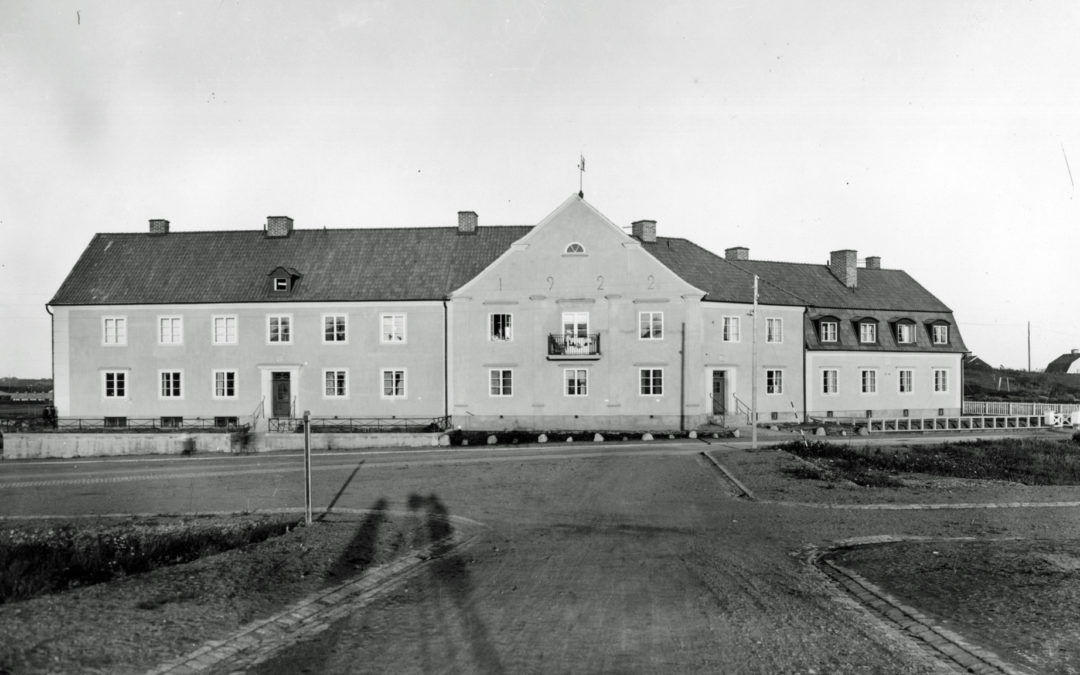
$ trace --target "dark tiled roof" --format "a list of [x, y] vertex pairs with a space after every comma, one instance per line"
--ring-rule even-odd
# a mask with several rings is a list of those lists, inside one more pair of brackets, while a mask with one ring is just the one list
[[644, 248], [686, 281], [707, 293], [706, 300], [753, 303], [753, 275], [759, 275], [759, 302], [766, 304], [877, 310], [951, 312], [949, 308], [902, 270], [858, 268], [858, 288], [848, 289], [834, 276], [826, 265], [764, 261], [728, 261], [684, 239], [658, 237], [656, 242], [643, 244]]
[[1073, 362], [1080, 358], [1080, 354], [1072, 353], [1066, 353], [1068, 354], [1063, 354], [1050, 362], [1046, 368], [1046, 373], [1067, 373]]
[[[807, 350], [824, 351], [866, 351], [929, 352], [955, 353], [968, 351], [959, 332], [952, 314], [948, 312], [918, 312], [910, 311], [898, 316], [894, 310], [882, 311], [855, 310], [836, 308], [813, 308], [806, 316], [804, 322], [804, 339]], [[915, 335], [916, 341], [912, 344], [899, 344], [896, 340], [895, 319], [912, 320], [916, 325]], [[860, 343], [857, 322], [868, 318], [877, 320], [877, 342], [873, 344]], [[821, 342], [818, 321], [826, 317], [837, 319], [837, 342]], [[941, 322], [949, 324], [949, 343], [943, 345], [933, 344], [930, 325]]]
[[[225, 302], [413, 300], [440, 299], [475, 276], [532, 228], [528, 226], [485, 226], [473, 234], [458, 234], [457, 228], [417, 228], [294, 230], [287, 238], [267, 238], [262, 231], [224, 231], [176, 232], [158, 236], [145, 233], [99, 234], [94, 237], [50, 303], [56, 305], [111, 304], [175, 304]], [[291, 294], [271, 292], [268, 274], [277, 267], [294, 268], [303, 278]]]

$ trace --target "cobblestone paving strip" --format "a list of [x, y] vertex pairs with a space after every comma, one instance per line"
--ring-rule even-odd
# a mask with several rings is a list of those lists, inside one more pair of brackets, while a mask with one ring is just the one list
[[941, 626], [917, 610], [903, 603], [860, 575], [830, 560], [826, 556], [833, 551], [861, 546], [910, 541], [983, 541], [974, 537], [943, 538], [939, 537], [904, 537], [888, 535], [881, 535], [842, 540], [822, 549], [809, 545], [804, 551], [807, 562], [824, 573], [838, 592], [848, 594], [858, 600], [862, 606], [917, 641], [934, 654], [964, 671], [984, 675], [1030, 675], [1030, 671], [1007, 664], [994, 654], [968, 642], [956, 633]]
[[418, 572], [443, 555], [471, 544], [479, 535], [462, 536], [457, 532], [448, 539], [437, 541], [394, 562], [367, 571], [359, 577], [323, 590], [300, 601], [274, 616], [247, 624], [223, 639], [209, 641], [199, 648], [149, 671], [153, 675], [183, 675], [214, 670], [225, 672], [242, 671], [268, 660], [280, 652], [300, 642], [315, 636], [329, 628], [332, 624], [364, 606]]

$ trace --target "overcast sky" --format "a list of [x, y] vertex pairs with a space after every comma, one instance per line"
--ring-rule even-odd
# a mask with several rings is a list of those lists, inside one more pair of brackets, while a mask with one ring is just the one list
[[1031, 321], [1033, 367], [1080, 345], [1080, 228], [1076, 183], [1080, 177], [1080, 2], [867, 1], [835, 2], [516, 2], [90, 2], [0, 2], [0, 375], [50, 376], [50, 325], [45, 306], [95, 232], [146, 231], [148, 218], [170, 219], [173, 231], [260, 228], [268, 215], [292, 215], [298, 227], [447, 226], [456, 224], [456, 210], [476, 210], [483, 224], [535, 224], [578, 188], [577, 156], [586, 155], [585, 198], [619, 225], [655, 218], [660, 235], [686, 237], [720, 254], [726, 246], [749, 246], [752, 258], [823, 263], [832, 249], [852, 248], [906, 271], [953, 309], [969, 348], [995, 366], [1027, 367], [1026, 326]]

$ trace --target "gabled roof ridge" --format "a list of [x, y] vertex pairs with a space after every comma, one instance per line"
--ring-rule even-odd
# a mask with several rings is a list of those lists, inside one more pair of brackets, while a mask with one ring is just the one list
[[[819, 263], [766, 259], [754, 258], [753, 259], [741, 260], [737, 262], [754, 263], [764, 263], [794, 265], [802, 265], [829, 268], [828, 263]], [[684, 237], [674, 237], [658, 236], [656, 241], [664, 240], [679, 241], [683, 241], [709, 252], [709, 253], [718, 258], [730, 262], [726, 258], [703, 247], [691, 240]], [[905, 272], [899, 268], [873, 268], [859, 267], [859, 272], [868, 271], [874, 272], [881, 271]]]
[[[438, 226], [411, 226], [401, 227], [389, 226], [367, 227], [320, 227], [294, 228], [291, 233], [306, 232], [364, 232], [371, 231], [454, 230], [458, 229], [456, 225], [447, 226], [440, 225]], [[265, 231], [261, 229], [232, 229], [210, 230], [205, 229], [201, 230], [186, 230], [172, 231], [164, 235], [152, 235], [161, 238], [169, 238], [182, 235], [203, 234], [224, 234], [245, 233], [260, 234]], [[93, 236], [110, 236], [131, 235], [150, 236], [147, 231], [127, 231], [125, 232], [98, 232]], [[535, 225], [521, 225], [492, 224], [480, 226], [478, 231], [491, 228], [505, 229], [510, 228], [533, 228]]]

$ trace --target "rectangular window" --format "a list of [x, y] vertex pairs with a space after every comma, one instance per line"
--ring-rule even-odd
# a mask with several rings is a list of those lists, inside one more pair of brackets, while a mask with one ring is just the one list
[[838, 371], [834, 369], [827, 369], [822, 371], [822, 394], [838, 394]]
[[159, 317], [159, 344], [182, 344], [182, 317], [176, 316], [170, 316], [166, 317]]
[[639, 312], [639, 338], [645, 340], [659, 340], [663, 338], [663, 312]]
[[404, 370], [382, 370], [382, 398], [406, 398], [406, 383]]
[[213, 344], [237, 344], [237, 322], [238, 320], [236, 316], [214, 316], [212, 320], [213, 326]]
[[288, 289], [289, 279], [284, 277], [279, 277], [273, 279], [273, 290], [277, 292], [287, 291]]
[[948, 392], [948, 371], [945, 369], [933, 369], [934, 387], [934, 392], [939, 393]]
[[381, 314], [381, 343], [402, 343], [406, 342], [406, 314]]
[[490, 315], [490, 339], [494, 341], [511, 341], [513, 336], [512, 318], [512, 314], [504, 313], [494, 313]]
[[104, 427], [109, 428], [125, 428], [127, 425], [127, 417], [104, 417]]
[[272, 344], [288, 344], [292, 342], [291, 325], [291, 316], [285, 315], [270, 315], [268, 318], [268, 342]]
[[160, 418], [160, 428], [180, 428], [183, 424], [183, 418], [175, 416], [164, 416]]
[[913, 371], [909, 369], [902, 369], [898, 371], [898, 391], [901, 393], [909, 393], [913, 392]]
[[489, 371], [490, 396], [495, 397], [507, 397], [512, 396], [513, 387], [512, 382], [512, 370], [508, 369], [493, 369]]
[[783, 340], [783, 328], [782, 319], [778, 318], [766, 318], [766, 343], [781, 343]]
[[103, 382], [104, 396], [107, 398], [127, 398], [126, 377], [127, 373], [124, 371], [107, 371], [103, 373]]
[[903, 344], [910, 344], [915, 342], [915, 327], [913, 324], [901, 323], [896, 325], [898, 343]]
[[949, 327], [946, 325], [941, 324], [933, 326], [933, 344], [948, 344], [948, 339]]
[[877, 339], [876, 335], [877, 325], [869, 322], [860, 323], [860, 343], [876, 343]]
[[740, 318], [733, 316], [723, 316], [722, 335], [722, 341], [727, 342], [740, 342]]
[[873, 394], [877, 392], [877, 384], [876, 380], [877, 370], [865, 369], [860, 372], [861, 382], [861, 391], [865, 394]]
[[838, 326], [836, 322], [832, 321], [824, 321], [820, 323], [821, 342], [837, 342], [837, 330]]
[[657, 368], [647, 368], [639, 370], [640, 378], [640, 394], [646, 396], [658, 396], [663, 395], [663, 369]]
[[572, 338], [585, 338], [588, 336], [589, 322], [589, 312], [563, 312], [562, 317], [563, 333], [565, 337]]
[[182, 371], [160, 371], [160, 398], [182, 398]]
[[324, 398], [343, 398], [347, 397], [347, 370], [340, 370], [328, 369], [323, 371], [324, 377]]
[[230, 370], [213, 370], [213, 377], [214, 388], [213, 393], [213, 398], [236, 398], [236, 371]]
[[103, 317], [103, 344], [120, 346], [125, 345], [127, 340], [126, 331], [126, 317]]
[[214, 426], [218, 428], [233, 428], [238, 426], [238, 417], [234, 416], [214, 416]]
[[325, 315], [323, 318], [323, 341], [327, 343], [346, 343], [346, 315]]
[[566, 369], [564, 372], [564, 392], [566, 396], [587, 396], [587, 389], [588, 373], [587, 369]]
[[766, 370], [766, 394], [773, 395], [778, 395], [783, 393], [783, 371], [778, 369]]

